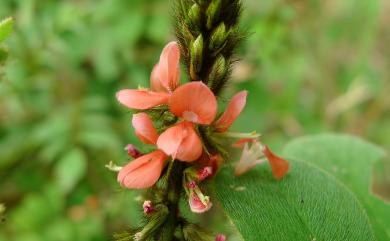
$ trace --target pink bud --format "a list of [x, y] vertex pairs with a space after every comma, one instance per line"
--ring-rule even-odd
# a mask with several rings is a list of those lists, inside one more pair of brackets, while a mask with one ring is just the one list
[[134, 158], [135, 159], [143, 155], [134, 145], [130, 144], [129, 144], [125, 147], [125, 151], [127, 151], [128, 155]]
[[208, 166], [203, 168], [198, 171], [198, 181], [202, 181], [204, 180], [213, 174], [213, 168], [210, 166]]
[[215, 241], [226, 241], [226, 236], [222, 234], [218, 234], [215, 239]]
[[154, 207], [151, 201], [149, 200], [145, 200], [143, 204], [144, 213], [147, 214], [149, 214], [155, 211]]
[[189, 189], [193, 189], [197, 186], [195, 181], [190, 181], [187, 185], [187, 186]]
[[203, 213], [209, 210], [212, 206], [212, 202], [211, 202], [209, 197], [207, 196], [205, 196], [201, 193], [200, 197], [195, 191], [191, 191], [191, 193], [189, 199], [189, 205], [192, 212], [197, 213]]

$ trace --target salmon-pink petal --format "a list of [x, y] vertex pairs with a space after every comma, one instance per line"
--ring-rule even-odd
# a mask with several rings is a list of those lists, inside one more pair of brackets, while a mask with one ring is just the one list
[[157, 145], [159, 149], [163, 150], [167, 155], [171, 155], [179, 160], [189, 162], [194, 161], [200, 157], [202, 153], [202, 145], [201, 141], [199, 137], [194, 129], [193, 124], [188, 122], [182, 122], [168, 129], [160, 135], [157, 141]]
[[118, 92], [117, 92], [116, 96], [118, 101], [123, 105], [131, 109], [136, 109], [143, 110], [151, 108], [159, 105], [166, 104], [167, 104], [169, 99], [169, 95], [166, 93], [161, 93], [144, 90], [125, 89]]
[[169, 91], [174, 91], [177, 87], [179, 83], [180, 71], [179, 60], [180, 62], [180, 51], [177, 42], [169, 42], [164, 48], [161, 54], [160, 58], [158, 72], [159, 70], [159, 78], [163, 86]]
[[272, 171], [275, 178], [279, 180], [285, 176], [289, 169], [289, 163], [285, 160], [277, 156], [265, 145], [263, 149], [263, 152], [269, 162], [271, 166]]
[[128, 164], [122, 168], [118, 175], [117, 179], [121, 186], [131, 189], [139, 189], [148, 188], [152, 186], [156, 183], [159, 178], [164, 167], [164, 163], [168, 157], [162, 151], [158, 150], [142, 156], [132, 161]]
[[176, 155], [180, 146], [183, 141], [183, 140], [187, 134], [186, 129], [181, 123], [169, 128], [162, 133], [159, 137], [157, 141], [157, 147], [162, 150], [168, 155]]
[[153, 69], [151, 74], [150, 79], [151, 90], [158, 92], [167, 92], [167, 90], [162, 84], [160, 78], [160, 73], [159, 66], [160, 65], [156, 64]]
[[233, 123], [242, 111], [246, 105], [247, 91], [241, 91], [234, 96], [229, 103], [225, 111], [220, 118], [216, 121], [215, 125], [218, 132], [224, 132], [228, 130], [228, 129]]
[[216, 98], [213, 93], [206, 85], [199, 81], [191, 82], [183, 85], [178, 88], [173, 92], [169, 102], [170, 109], [176, 116], [181, 117], [188, 121], [195, 123], [202, 124], [208, 124], [212, 123], [215, 117], [217, 110], [217, 103]]
[[135, 133], [139, 139], [143, 142], [147, 144], [156, 144], [156, 143], [158, 136], [157, 130], [155, 129], [152, 121], [149, 116], [145, 113], [137, 113], [139, 114], [134, 114], [132, 120], [132, 124], [135, 129]]
[[176, 158], [181, 161], [190, 162], [197, 160], [202, 154], [203, 148], [202, 143], [197, 133], [194, 128], [192, 123], [187, 123], [186, 126], [187, 130], [187, 134], [184, 138], [176, 154]]

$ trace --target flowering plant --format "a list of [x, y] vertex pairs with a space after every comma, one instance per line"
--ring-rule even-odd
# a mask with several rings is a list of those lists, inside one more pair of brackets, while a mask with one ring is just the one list
[[[278, 216], [279, 228], [290, 222], [295, 223], [300, 217], [296, 203], [289, 200], [299, 197], [301, 204], [305, 203], [307, 192], [311, 196], [319, 190], [301, 184], [312, 178], [318, 181], [331, 183], [323, 173], [300, 163], [294, 163], [295, 171], [286, 177], [291, 176], [290, 180], [280, 182], [290, 170], [290, 163], [272, 152], [256, 132], [242, 133], [230, 132], [230, 128], [245, 107], [248, 91], [240, 91], [231, 98], [224, 111], [218, 113], [218, 105], [220, 94], [228, 82], [235, 59], [233, 53], [244, 33], [239, 29], [238, 22], [241, 11], [241, 2], [237, 0], [177, 0], [175, 6], [175, 26], [177, 41], [170, 42], [163, 49], [158, 62], [153, 68], [150, 78], [150, 88], [126, 89], [120, 90], [116, 96], [119, 103], [125, 107], [134, 111], [131, 122], [137, 136], [143, 143], [153, 146], [153, 151], [143, 154], [132, 144], [127, 145], [126, 149], [132, 160], [122, 167], [111, 163], [106, 167], [118, 172], [117, 179], [123, 188], [148, 190], [144, 195], [143, 208], [146, 220], [144, 225], [127, 233], [117, 235], [117, 240], [226, 240], [226, 235], [214, 233], [186, 219], [179, 201], [185, 199], [189, 210], [198, 214], [208, 212], [213, 206], [214, 200], [207, 182], [216, 179], [216, 196], [227, 213], [235, 224], [245, 240], [294, 240], [292, 239], [280, 239], [285, 233], [294, 234], [294, 228], [286, 228], [280, 235], [278, 229], [270, 228], [269, 233], [278, 238], [271, 239], [247, 230], [248, 223], [253, 224], [252, 229], [261, 226], [256, 222], [267, 222]], [[268, 202], [278, 207], [265, 221], [263, 216], [250, 212], [260, 194], [268, 194], [261, 198], [272, 197]], [[246, 173], [257, 165], [266, 162], [270, 164], [273, 179], [268, 178], [268, 170], [259, 172], [258, 178], [262, 178], [262, 182], [256, 179], [252, 171], [242, 179], [237, 177]], [[341, 191], [342, 187], [336, 186], [324, 187], [324, 192], [334, 195], [333, 188], [339, 193], [340, 200], [347, 200], [344, 204], [351, 205], [356, 203], [347, 194]], [[329, 206], [316, 211], [317, 206], [309, 202], [308, 207], [315, 209], [315, 215], [304, 213], [302, 219], [309, 220], [328, 213]], [[310, 236], [313, 241], [319, 233], [309, 231], [314, 227], [307, 228], [296, 241]], [[189, 82], [181, 84], [180, 71], [180, 59], [185, 67]], [[232, 147], [242, 151], [241, 157], [234, 162]], [[302, 176], [302, 169], [313, 176]], [[248, 216], [256, 217], [253, 222], [247, 220]], [[234, 172], [229, 171], [232, 163], [234, 163]], [[290, 206], [294, 207], [287, 210], [282, 209]], [[279, 223], [284, 219], [289, 220], [284, 223]], [[330, 241], [329, 236], [321, 236]], [[300, 148], [293, 148], [293, 153]], [[345, 222], [337, 225], [345, 226]], [[357, 207], [356, 212], [362, 211]]]

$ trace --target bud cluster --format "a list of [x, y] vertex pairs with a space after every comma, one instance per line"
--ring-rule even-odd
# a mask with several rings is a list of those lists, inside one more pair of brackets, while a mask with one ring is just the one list
[[181, 54], [190, 77], [192, 81], [202, 81], [208, 85], [215, 94], [218, 94], [227, 81], [230, 74], [230, 69], [233, 62], [233, 52], [239, 41], [243, 38], [243, 34], [239, 29], [237, 24], [239, 19], [241, 8], [241, 4], [239, 0], [199, 0], [195, 1], [191, 0], [178, 0], [176, 6], [176, 18], [182, 21], [176, 21], [176, 34], [181, 46]]

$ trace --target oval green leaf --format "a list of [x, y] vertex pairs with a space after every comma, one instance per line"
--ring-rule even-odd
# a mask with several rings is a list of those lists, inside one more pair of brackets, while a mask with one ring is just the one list
[[349, 190], [330, 175], [315, 167], [303, 162], [291, 161], [291, 172], [281, 181], [277, 181], [272, 177], [270, 169], [265, 165], [259, 166], [240, 177], [234, 177], [232, 168], [225, 168], [221, 170], [216, 179], [215, 188], [216, 195], [222, 207], [233, 222], [245, 241], [300, 241], [341, 240], [370, 241], [375, 239], [365, 212], [355, 197]]
[[372, 194], [371, 189], [371, 175], [373, 163], [381, 159], [385, 156], [385, 152], [380, 148], [361, 139], [347, 135], [327, 134], [321, 134], [321, 135], [302, 137], [294, 140], [285, 147], [284, 156], [289, 158], [303, 160], [311, 163], [327, 171], [352, 190], [362, 204], [368, 215], [376, 236], [378, 240], [390, 240], [390, 206], [384, 201]]

